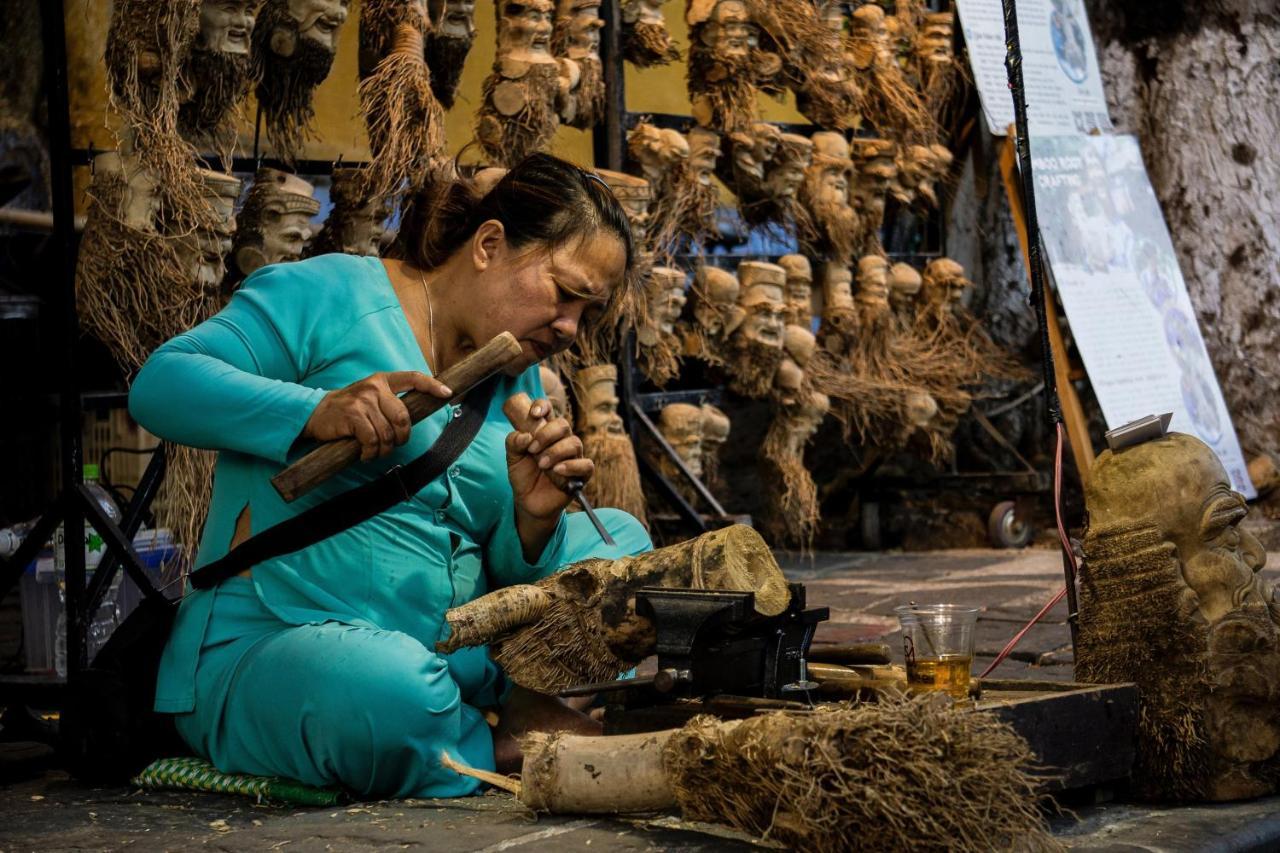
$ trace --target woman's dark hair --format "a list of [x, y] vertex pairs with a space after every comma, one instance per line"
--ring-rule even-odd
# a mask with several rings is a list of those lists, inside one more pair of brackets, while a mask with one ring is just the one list
[[635, 248], [625, 212], [604, 181], [595, 174], [549, 154], [535, 153], [518, 163], [485, 192], [473, 177], [461, 176], [447, 183], [430, 186], [407, 204], [399, 235], [397, 256], [424, 270], [440, 266], [469, 240], [481, 224], [491, 219], [502, 223], [508, 244], [515, 250], [536, 244], [552, 250], [601, 229], [616, 236], [625, 244], [628, 279], [635, 262]]

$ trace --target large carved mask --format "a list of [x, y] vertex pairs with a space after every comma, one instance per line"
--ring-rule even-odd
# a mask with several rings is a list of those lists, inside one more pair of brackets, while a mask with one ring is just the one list
[[257, 87], [257, 98], [265, 113], [268, 139], [285, 158], [297, 157], [314, 115], [313, 101], [314, 91], [329, 75], [336, 53], [339, 33], [349, 14], [349, 0], [266, 0], [253, 31], [252, 61]]
[[1077, 678], [1100, 682], [1135, 681], [1140, 687], [1142, 708], [1138, 757], [1134, 775], [1138, 792], [1148, 798], [1231, 800], [1273, 793], [1280, 772], [1280, 612], [1272, 587], [1258, 574], [1265, 563], [1265, 549], [1241, 524], [1248, 510], [1243, 497], [1230, 489], [1228, 476], [1213, 451], [1196, 437], [1175, 433], [1115, 452], [1105, 451], [1095, 463], [1086, 492], [1088, 516], [1081, 584]]
[[310, 221], [319, 211], [320, 203], [314, 198], [312, 185], [297, 176], [266, 167], [259, 169], [239, 217], [233, 256], [236, 268], [229, 284], [237, 284], [239, 280], [266, 265], [300, 259], [312, 232]]
[[428, 7], [433, 26], [427, 37], [426, 46], [427, 63], [430, 69], [432, 87], [438, 100], [446, 110], [453, 106], [465, 62], [474, 41], [475, 33], [475, 0], [431, 0]]
[[182, 67], [185, 89], [185, 100], [179, 111], [179, 128], [183, 135], [197, 144], [206, 143], [222, 151], [229, 151], [235, 140], [234, 119], [237, 106], [247, 93], [250, 82], [250, 45], [259, 0], [203, 0], [200, 9], [199, 30]]

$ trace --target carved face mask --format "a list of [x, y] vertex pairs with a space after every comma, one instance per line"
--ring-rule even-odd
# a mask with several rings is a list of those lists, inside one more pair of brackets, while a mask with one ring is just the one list
[[499, 32], [498, 54], [517, 61], [550, 63], [554, 61], [550, 51], [553, 28], [553, 15], [554, 7], [551, 0], [528, 0], [528, 2], [507, 2], [502, 5]]
[[727, 331], [728, 320], [735, 312], [740, 291], [740, 284], [736, 276], [725, 270], [714, 267], [700, 267], [697, 273], [694, 286], [697, 294], [693, 309], [694, 321], [705, 333], [715, 336]]
[[807, 324], [812, 314], [812, 290], [813, 276], [809, 259], [801, 255], [792, 254], [781, 257], [778, 263], [786, 272], [786, 295], [788, 311], [792, 322]]
[[234, 251], [234, 260], [239, 273], [237, 281], [266, 265], [300, 259], [311, 232], [310, 220], [319, 211], [320, 203], [312, 196], [313, 186], [296, 176], [265, 167], [258, 171], [238, 220], [238, 228]]
[[225, 152], [234, 144], [234, 120], [236, 107], [248, 92], [250, 81], [250, 42], [255, 20], [256, 3], [249, 0], [203, 0], [200, 6], [200, 28], [182, 69], [187, 94], [179, 112], [179, 128], [185, 137]]
[[617, 411], [619, 400], [616, 394], [617, 370], [611, 365], [598, 365], [577, 371], [573, 378], [577, 398], [580, 408], [578, 419], [578, 428], [583, 437], [604, 433], [620, 435], [624, 433], [623, 423]]
[[859, 259], [858, 286], [856, 301], [870, 308], [881, 310], [888, 309], [888, 261], [879, 255], [870, 255]]
[[689, 151], [689, 169], [697, 184], [705, 186], [711, 185], [717, 161], [720, 155], [720, 140], [718, 134], [698, 128], [693, 128], [687, 136]]
[[854, 305], [852, 290], [852, 274], [849, 268], [840, 264], [828, 263], [823, 268], [823, 283], [824, 309], [852, 309]]
[[689, 144], [681, 134], [669, 129], [661, 129], [646, 122], [635, 126], [628, 134], [628, 153], [640, 166], [644, 177], [653, 185], [664, 185], [669, 182], [677, 169], [689, 159]]
[[622, 48], [625, 59], [640, 68], [667, 64], [679, 57], [679, 52], [673, 45], [662, 11], [662, 0], [632, 0], [622, 5]]
[[972, 286], [965, 275], [963, 267], [958, 263], [948, 258], [938, 258], [928, 264], [923, 272], [923, 289], [926, 301], [931, 305], [937, 307], [951, 307], [961, 300], [966, 289]]
[[594, 126], [602, 115], [605, 93], [603, 71], [598, 52], [600, 29], [605, 25], [600, 17], [600, 0], [559, 0], [552, 42], [552, 51], [556, 56], [567, 57], [577, 65], [580, 75], [577, 85], [561, 110], [562, 119], [572, 127], [587, 128]]
[[811, 163], [813, 148], [812, 142], [806, 138], [793, 134], [781, 134], [776, 156], [767, 166], [764, 187], [764, 195], [779, 202], [785, 202], [795, 198], [805, 179], [805, 171]]
[[363, 169], [334, 169], [330, 192], [333, 206], [321, 230], [307, 249], [307, 257], [334, 252], [374, 257], [380, 253], [382, 239], [385, 233], [384, 221], [388, 214], [388, 205], [368, 199], [367, 188]]
[[596, 171], [609, 186], [623, 208], [633, 233], [638, 239], [642, 239], [646, 231], [653, 195], [651, 183], [647, 180], [624, 173], [600, 169]]
[[327, 78], [335, 56], [338, 32], [348, 17], [348, 0], [266, 0], [253, 32], [252, 60], [253, 76], [258, 80], [257, 97], [264, 110], [268, 138], [284, 157], [293, 158], [300, 150], [314, 113], [313, 102], [314, 90]]
[[746, 6], [741, 0], [720, 0], [715, 6], [702, 35], [702, 42], [719, 55], [727, 58], [744, 60], [748, 57], [755, 35]]
[[232, 248], [237, 223], [234, 208], [240, 193], [241, 181], [230, 176], [209, 170], [201, 170], [201, 179], [206, 191], [206, 197], [216, 213], [216, 223], [210, 227], [198, 229], [180, 241], [179, 254], [186, 265], [192, 280], [204, 293], [217, 295], [226, 272], [225, 260]]
[[680, 458], [695, 476], [701, 477], [703, 472], [702, 462], [703, 444], [703, 413], [700, 407], [687, 404], [676, 403], [664, 407], [660, 413], [659, 428], [664, 438], [676, 451]]
[[676, 268], [656, 267], [651, 270], [647, 287], [649, 325], [638, 333], [638, 340], [643, 345], [652, 345], [674, 333], [674, 327], [686, 302], [684, 290], [685, 272]]
[[466, 59], [473, 44], [476, 30], [474, 22], [475, 10], [475, 0], [433, 0], [429, 4], [430, 16], [435, 25], [426, 37], [426, 60], [431, 73], [431, 84], [437, 99], [446, 110], [453, 106]]
[[895, 310], [905, 311], [914, 306], [923, 284], [921, 274], [908, 264], [902, 263], [895, 263], [890, 270], [889, 285], [889, 300]]
[[738, 333], [749, 340], [765, 346], [782, 348], [786, 306], [784, 295], [786, 273], [782, 268], [773, 264], [748, 261], [738, 265], [738, 276], [743, 290], [739, 304], [747, 313]]

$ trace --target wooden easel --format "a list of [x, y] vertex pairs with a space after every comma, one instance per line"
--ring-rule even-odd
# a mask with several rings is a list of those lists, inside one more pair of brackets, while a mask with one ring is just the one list
[[[1064, 337], [1058, 318], [1056, 302], [1051, 292], [1046, 288], [1044, 294], [1049, 339], [1054, 365], [1055, 381], [1072, 454], [1082, 485], [1086, 485], [1095, 456], [1088, 434], [1088, 423], [1078, 395], [1072, 382], [1071, 371]], [[1018, 173], [1016, 146], [1014, 140], [1014, 130], [1011, 126], [1000, 150], [999, 165], [1021, 249], [1025, 267], [1030, 278], [1030, 262], [1028, 232]]]

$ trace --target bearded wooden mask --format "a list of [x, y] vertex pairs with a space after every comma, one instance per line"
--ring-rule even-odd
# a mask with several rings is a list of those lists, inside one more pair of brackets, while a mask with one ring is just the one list
[[639, 123], [627, 133], [628, 153], [632, 161], [639, 165], [644, 178], [654, 187], [669, 187], [686, 165], [690, 155], [689, 145], [686, 138], [673, 129], [664, 129], [648, 123]]
[[627, 0], [621, 8], [622, 26], [621, 40], [623, 56], [629, 62], [641, 68], [667, 64], [680, 58], [680, 53], [673, 43], [662, 10], [663, 0]]
[[429, 0], [428, 9], [432, 25], [426, 40], [427, 63], [430, 70], [432, 86], [438, 101], [446, 110], [452, 108], [465, 63], [475, 37], [475, 0]]
[[319, 211], [320, 203], [313, 197], [313, 186], [295, 175], [264, 167], [259, 169], [239, 217], [234, 250], [234, 284], [263, 266], [299, 259], [312, 233], [310, 221]]
[[314, 114], [314, 90], [327, 78], [336, 54], [339, 33], [349, 14], [349, 0], [265, 0], [254, 28], [251, 53], [254, 77], [258, 80], [257, 98], [264, 111], [268, 139], [286, 160], [297, 157], [308, 134]]
[[752, 63], [752, 50], [759, 37], [758, 30], [751, 20], [746, 3], [741, 0], [690, 0], [686, 13], [691, 42], [689, 53], [688, 86], [692, 114], [698, 125], [727, 133], [748, 129], [755, 119], [757, 91]]
[[1280, 759], [1280, 611], [1270, 586], [1258, 575], [1265, 562], [1265, 550], [1240, 524], [1248, 510], [1213, 451], [1196, 437], [1175, 433], [1121, 450], [1101, 453], [1091, 471], [1086, 491], [1088, 518], [1081, 575], [1077, 678], [1106, 683], [1134, 680], [1140, 688], [1140, 739], [1133, 781], [1146, 798], [1231, 800], [1274, 793]]
[[627, 217], [633, 236], [638, 243], [643, 243], [648, 232], [650, 209], [654, 199], [653, 187], [648, 180], [624, 173], [602, 169], [596, 171], [610, 188], [622, 207]]
[[923, 275], [923, 290], [925, 303], [935, 307], [949, 308], [959, 303], [965, 292], [973, 285], [967, 278], [964, 268], [957, 262], [948, 258], [939, 258], [930, 262], [925, 268]]
[[571, 127], [588, 128], [595, 126], [602, 118], [605, 100], [605, 88], [603, 70], [599, 54], [600, 31], [605, 24], [600, 16], [601, 0], [558, 0], [553, 35], [553, 54], [574, 61], [581, 77], [561, 113], [562, 120]]
[[546, 365], [539, 365], [539, 372], [545, 398], [550, 401], [554, 418], [566, 418], [571, 424], [573, 420], [573, 413], [569, 403], [568, 395], [563, 381], [559, 373]]
[[674, 327], [686, 302], [684, 286], [686, 277], [684, 270], [668, 267], [653, 267], [645, 279], [644, 285], [646, 305], [636, 335], [640, 368], [653, 382], [661, 387], [678, 374], [681, 344]]
[[226, 260], [231, 251], [237, 226], [235, 206], [240, 194], [242, 182], [232, 176], [209, 170], [201, 170], [200, 175], [208, 201], [217, 218], [208, 225], [179, 240], [179, 254], [196, 286], [212, 297], [217, 296], [226, 273]]
[[763, 262], [745, 261], [738, 266], [738, 277], [742, 288], [739, 303], [746, 313], [746, 317], [736, 333], [750, 340], [772, 347], [782, 348], [786, 305], [785, 296], [786, 271], [778, 265]]
[[703, 417], [701, 433], [702, 440], [701, 455], [704, 481], [710, 484], [715, 481], [718, 468], [719, 454], [731, 431], [731, 422], [727, 414], [714, 405], [704, 403], [701, 407]]
[[881, 130], [892, 129], [899, 138], [922, 138], [930, 135], [934, 127], [933, 120], [920, 96], [907, 80], [897, 60], [893, 36], [887, 23], [885, 11], [876, 4], [869, 3], [861, 6], [851, 15], [848, 41], [850, 61], [864, 82], [863, 92], [866, 116], [872, 126]]
[[776, 406], [774, 416], [762, 446], [761, 458], [765, 482], [769, 483], [765, 516], [765, 527], [776, 544], [794, 544], [804, 548], [810, 547], [820, 519], [816, 486], [803, 461], [805, 447], [830, 409], [830, 398], [819, 392], [798, 392], [791, 401]]
[[905, 315], [913, 315], [916, 303], [923, 286], [923, 280], [919, 271], [905, 263], [896, 263], [890, 268], [889, 279], [889, 302], [895, 310]]
[[889, 294], [888, 284], [889, 262], [881, 255], [868, 255], [860, 259], [858, 265], [856, 302], [868, 309], [878, 312], [888, 310], [889, 306], [888, 298]]
[[812, 293], [813, 275], [810, 262], [804, 255], [791, 254], [780, 257], [778, 263], [786, 272], [786, 297], [788, 313], [788, 322], [808, 327], [812, 316]]
[[179, 112], [179, 127], [183, 135], [199, 146], [209, 146], [228, 157], [235, 141], [235, 122], [238, 106], [247, 94], [250, 83], [250, 47], [259, 0], [201, 0], [199, 30], [183, 65], [182, 73], [185, 84], [185, 98]]
[[369, 197], [368, 182], [362, 169], [340, 169], [333, 172], [330, 194], [333, 206], [322, 228], [309, 245], [306, 253], [308, 257], [329, 253], [338, 253], [374, 257], [379, 255], [385, 230], [384, 222], [389, 213], [387, 203]]
[[879, 236], [883, 221], [887, 196], [890, 186], [898, 171], [895, 160], [896, 146], [892, 141], [873, 138], [858, 138], [852, 149], [855, 157], [856, 173], [850, 189], [850, 202], [860, 220], [861, 239], [865, 250], [879, 248]]
[[808, 210], [814, 224], [813, 247], [816, 254], [829, 254], [842, 261], [849, 262], [856, 250], [860, 232], [856, 214], [849, 202], [849, 184], [853, 163], [849, 156], [849, 145], [842, 134], [822, 131], [812, 136], [813, 155], [801, 189], [801, 201]]
[[547, 147], [559, 124], [559, 115], [578, 83], [579, 69], [573, 61], [565, 58], [558, 62], [551, 51], [555, 6], [552, 0], [497, 0], [497, 49], [493, 71], [484, 84], [485, 101], [477, 114], [475, 129], [477, 139], [490, 163], [511, 167], [529, 154]]
[[[659, 429], [665, 439], [677, 453], [691, 473], [700, 478], [702, 474], [703, 430], [704, 413], [699, 406], [677, 403], [663, 407], [659, 419]], [[664, 458], [665, 454], [660, 457], [664, 473], [671, 479], [678, 479], [678, 472], [670, 461]]]

